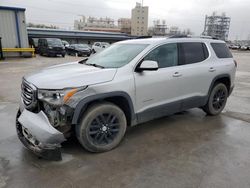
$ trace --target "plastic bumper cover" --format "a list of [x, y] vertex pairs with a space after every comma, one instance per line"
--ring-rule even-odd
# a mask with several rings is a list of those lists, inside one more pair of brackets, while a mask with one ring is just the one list
[[48, 119], [46, 115], [41, 111], [37, 114], [31, 112], [25, 109], [21, 112], [20, 109], [17, 114], [16, 123], [17, 133], [20, 140], [24, 145], [27, 148], [37, 155], [43, 158], [50, 160], [60, 160], [62, 159], [61, 154], [61, 143], [66, 140], [63, 134], [57, 130], [50, 124]]

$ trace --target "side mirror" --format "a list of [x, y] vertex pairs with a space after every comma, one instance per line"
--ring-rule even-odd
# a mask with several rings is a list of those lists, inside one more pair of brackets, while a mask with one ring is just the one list
[[154, 71], [158, 70], [159, 66], [158, 68], [158, 63], [156, 61], [146, 60], [142, 62], [140, 66], [136, 68], [137, 73], [138, 72], [149, 71]]

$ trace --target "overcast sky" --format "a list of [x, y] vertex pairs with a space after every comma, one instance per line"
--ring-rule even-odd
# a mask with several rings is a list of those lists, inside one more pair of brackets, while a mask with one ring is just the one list
[[[153, 19], [165, 19], [168, 26], [177, 26], [182, 29], [190, 28], [196, 35], [200, 35], [204, 28], [205, 14], [211, 15], [215, 10], [218, 14], [225, 12], [227, 16], [231, 17], [231, 25], [229, 39], [250, 39], [250, 0], [144, 0], [144, 5], [149, 7], [149, 25], [152, 25]], [[14, 6], [26, 8], [26, 16], [27, 22], [50, 24], [56, 25], [66, 29], [73, 28], [74, 20], [79, 18], [79, 15], [102, 17], [110, 17], [116, 20], [121, 17], [131, 17], [131, 9], [135, 6], [136, 2], [142, 0], [69, 0], [1, 0], [0, 5], [9, 6]]]

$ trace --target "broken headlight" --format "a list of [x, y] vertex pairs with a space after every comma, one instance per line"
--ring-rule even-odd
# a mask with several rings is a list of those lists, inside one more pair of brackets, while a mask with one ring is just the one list
[[42, 89], [38, 90], [38, 99], [42, 101], [47, 102], [49, 104], [57, 106], [61, 106], [69, 101], [70, 99], [74, 94], [87, 88], [87, 86], [83, 86], [85, 87], [74, 88], [70, 88], [59, 90], [46, 90]]

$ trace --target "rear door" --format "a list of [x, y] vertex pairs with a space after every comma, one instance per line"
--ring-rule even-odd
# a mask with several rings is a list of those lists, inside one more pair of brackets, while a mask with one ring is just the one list
[[213, 79], [217, 73], [215, 68], [209, 59], [209, 52], [206, 44], [202, 42], [184, 42], [178, 44], [179, 50], [179, 71], [182, 76], [182, 82], [179, 89], [180, 94], [183, 101], [182, 106], [182, 110], [194, 107], [198, 107], [204, 105], [208, 91]]

